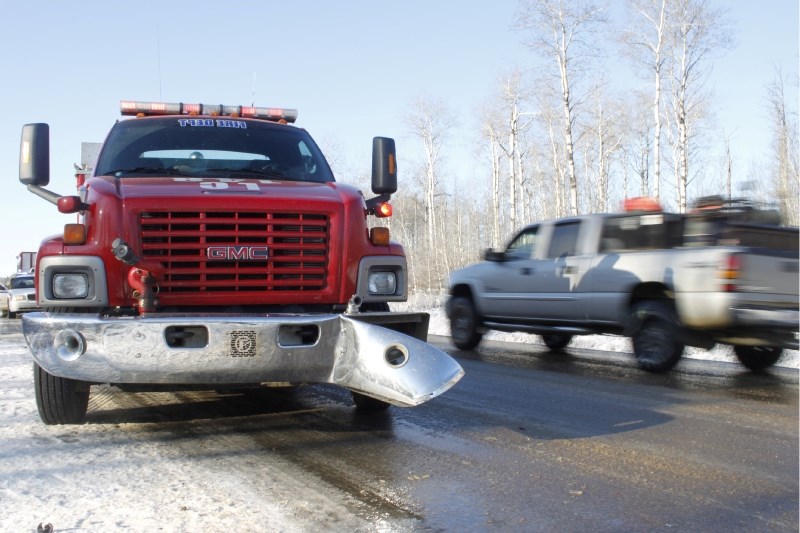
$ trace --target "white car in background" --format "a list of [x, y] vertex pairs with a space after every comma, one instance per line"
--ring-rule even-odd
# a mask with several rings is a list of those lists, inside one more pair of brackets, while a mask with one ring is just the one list
[[4, 284], [0, 283], [0, 317], [5, 317], [8, 313], [8, 288]]
[[33, 274], [20, 274], [11, 279], [11, 286], [8, 292], [8, 314], [9, 318], [16, 318], [19, 313], [40, 310], [36, 298], [34, 276]]

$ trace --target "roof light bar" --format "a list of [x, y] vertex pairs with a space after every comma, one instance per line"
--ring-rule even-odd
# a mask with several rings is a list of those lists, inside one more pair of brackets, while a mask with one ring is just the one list
[[279, 122], [294, 123], [299, 115], [297, 109], [273, 108], [262, 107], [175, 103], [128, 101], [120, 101], [120, 110], [122, 115], [143, 116], [172, 115], [198, 115], [221, 116], [243, 117], [261, 119]]

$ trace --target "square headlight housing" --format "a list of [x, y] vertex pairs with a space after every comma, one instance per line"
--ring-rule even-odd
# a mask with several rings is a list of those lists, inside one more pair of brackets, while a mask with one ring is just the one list
[[370, 271], [368, 278], [368, 291], [370, 295], [394, 295], [397, 289], [397, 277], [395, 273], [390, 271]]
[[58, 299], [85, 299], [89, 293], [89, 280], [87, 275], [83, 273], [65, 272], [67, 273], [55, 273], [52, 278], [52, 292], [54, 297]]

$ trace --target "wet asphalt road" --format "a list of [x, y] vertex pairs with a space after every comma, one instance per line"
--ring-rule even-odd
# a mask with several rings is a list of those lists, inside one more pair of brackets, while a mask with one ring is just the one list
[[773, 369], [765, 374], [751, 374], [735, 364], [683, 361], [671, 375], [649, 375], [637, 370], [627, 355], [570, 350], [565, 354], [550, 354], [537, 347], [488, 342], [475, 352], [457, 353], [441, 337], [432, 341], [457, 356], [467, 374], [450, 392], [414, 409], [393, 408], [382, 415], [361, 415], [353, 412], [348, 392], [326, 386], [268, 390], [164, 393], [125, 393], [110, 387], [93, 387], [88, 424], [93, 426], [142, 428], [177, 455], [202, 452], [224, 456], [232, 473], [251, 483], [260, 474], [253, 468], [252, 449], [346, 495], [346, 511], [366, 523], [380, 521], [380, 530], [456, 531], [798, 531], [798, 370]]

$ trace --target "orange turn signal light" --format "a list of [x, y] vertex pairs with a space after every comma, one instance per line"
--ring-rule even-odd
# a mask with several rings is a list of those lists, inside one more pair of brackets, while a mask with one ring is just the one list
[[86, 228], [83, 224], [73, 223], [65, 224], [63, 238], [64, 244], [71, 245], [81, 245], [86, 243]]
[[375, 210], [375, 216], [379, 218], [383, 218], [392, 217], [393, 209], [391, 204], [387, 202], [381, 202]]
[[390, 232], [388, 228], [384, 227], [374, 227], [370, 229], [370, 242], [377, 246], [388, 246], [390, 241]]

